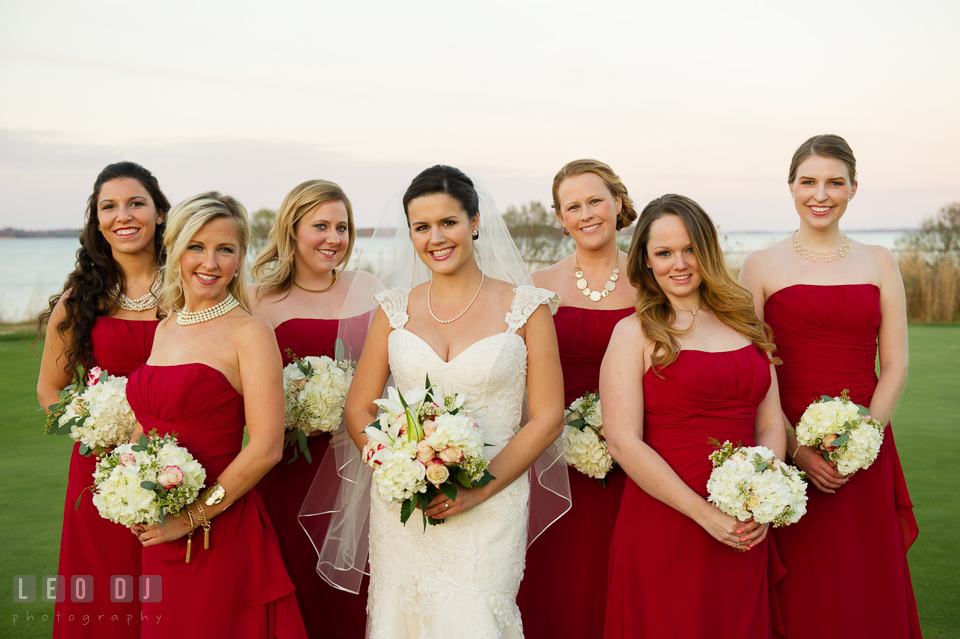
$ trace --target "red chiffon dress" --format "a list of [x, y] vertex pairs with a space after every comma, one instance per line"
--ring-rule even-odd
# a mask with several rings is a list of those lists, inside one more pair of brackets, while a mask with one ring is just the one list
[[[312, 459], [310, 464], [299, 451], [296, 461], [289, 463], [293, 457], [294, 445], [285, 449], [283, 458], [257, 485], [280, 542], [280, 551], [289, 574], [296, 588], [296, 595], [309, 637], [355, 639], [363, 636], [366, 625], [367, 577], [363, 581], [359, 595], [339, 590], [327, 584], [316, 571], [317, 551], [298, 520], [298, 513], [329, 446], [330, 434], [308, 437], [308, 446]], [[276, 338], [286, 366], [293, 361], [287, 351], [297, 357], [316, 356], [334, 357], [338, 326], [338, 320], [297, 318], [288, 320], [276, 327]], [[305, 520], [305, 525], [320, 532], [317, 537], [322, 538], [329, 523], [330, 516], [319, 515]]]
[[[194, 534], [190, 564], [185, 562], [187, 537], [142, 549], [143, 574], [161, 576], [161, 600], [155, 603], [142, 602], [141, 627], [143, 637], [168, 638], [185, 634], [201, 637], [228, 637], [232, 639], [297, 638], [306, 637], [292, 584], [283, 565], [277, 539], [259, 494], [252, 489], [212, 520], [209, 549], [203, 549], [203, 530]], [[146, 432], [156, 429], [159, 434], [177, 433], [179, 444], [189, 450], [206, 470], [206, 485], [211, 485], [241, 450], [245, 420], [244, 401], [220, 371], [203, 364], [194, 363], [160, 367], [144, 365], [131, 375], [126, 394], [138, 420]]]
[[[879, 456], [867, 470], [861, 470], [832, 496], [809, 486], [807, 512], [798, 523], [775, 531], [776, 544], [789, 573], [776, 587], [788, 638], [921, 637], [921, 633], [906, 555], [918, 531], [891, 427], [887, 424]], [[878, 288], [871, 284], [830, 286], [793, 285], [776, 292], [765, 303], [765, 319], [773, 330], [777, 353], [784, 363], [777, 368], [781, 403], [789, 422], [795, 425], [808, 405], [822, 395], [837, 396], [847, 388], [853, 401], [869, 407], [877, 382], [875, 367], [878, 331], [881, 320]], [[830, 601], [823, 601], [821, 593], [830, 593]]]
[[[605, 639], [626, 638], [686, 639], [703, 637], [747, 639], [772, 637], [773, 628], [781, 626], [772, 587], [784, 570], [769, 536], [752, 549], [742, 553], [714, 539], [693, 520], [644, 492], [637, 484], [628, 479], [611, 546], [605, 629]], [[706, 484], [712, 469], [708, 455], [715, 450], [710, 438], [753, 446], [756, 410], [770, 387], [769, 361], [757, 347], [752, 345], [729, 352], [681, 351], [676, 361], [661, 370], [662, 379], [649, 369], [643, 378], [644, 409], [643, 438], [693, 491], [707, 498]]]
[[[570, 510], [546, 530], [528, 549], [525, 568], [517, 599], [523, 622], [524, 635], [529, 639], [549, 638], [592, 639], [600, 635], [603, 629], [610, 544], [627, 476], [620, 468], [607, 475], [608, 487], [601, 487], [598, 481], [571, 468], [569, 474], [572, 504]], [[601, 363], [614, 328], [619, 321], [635, 312], [633, 307], [613, 310], [588, 309], [565, 306], [559, 308], [554, 318], [557, 333], [564, 384], [564, 401], [566, 406], [587, 392], [597, 392]]]
[[[128, 528], [102, 518], [92, 502], [92, 494], [85, 489], [92, 487], [96, 460], [95, 456], [85, 457], [79, 453], [79, 443], [75, 443], [71, 458], [65, 502], [58, 574], [64, 578], [64, 587], [69, 590], [72, 576], [90, 576], [93, 588], [93, 601], [88, 603], [73, 603], [68, 595], [55, 606], [53, 637], [102, 639], [140, 637], [139, 621], [140, 605], [136, 597], [130, 603], [112, 603], [110, 597], [110, 578], [115, 575], [131, 576], [136, 583], [141, 573], [141, 546]], [[100, 367], [111, 375], [128, 376], [149, 358], [158, 321], [135, 321], [100, 316], [96, 322], [90, 336], [94, 360], [90, 365]], [[83, 623], [84, 615], [89, 615], [88, 622]], [[75, 508], [78, 498], [81, 506]]]

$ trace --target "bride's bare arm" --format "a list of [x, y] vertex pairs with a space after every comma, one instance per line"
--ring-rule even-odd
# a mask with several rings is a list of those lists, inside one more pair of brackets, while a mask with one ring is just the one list
[[541, 305], [530, 317], [525, 326], [525, 339], [528, 353], [527, 388], [529, 403], [529, 419], [507, 445], [491, 462], [488, 469], [496, 478], [483, 487], [469, 490], [459, 490], [456, 501], [450, 508], [443, 507], [444, 495], [440, 493], [425, 513], [429, 516], [438, 519], [464, 512], [476, 506], [505, 488], [530, 468], [547, 447], [556, 440], [562, 432], [563, 406], [563, 384], [555, 328], [552, 317], [546, 305]]
[[391, 331], [388, 320], [382, 309], [378, 308], [371, 323], [345, 403], [345, 420], [347, 430], [357, 447], [362, 449], [368, 438], [362, 431], [377, 418], [377, 408], [373, 401], [381, 398], [390, 373], [388, 359], [388, 338]]

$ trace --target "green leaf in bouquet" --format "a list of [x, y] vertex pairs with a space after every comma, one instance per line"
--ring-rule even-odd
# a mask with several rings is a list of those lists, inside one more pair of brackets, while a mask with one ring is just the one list
[[762, 459], [755, 465], [755, 473], [762, 473], [769, 467], [770, 463], [768, 460]]
[[780, 469], [780, 470], [783, 475], [783, 476], [788, 478], [791, 476], [781, 464]]
[[434, 402], [432, 391], [432, 386], [429, 379], [429, 374], [426, 374], [425, 379], [425, 387], [427, 391], [425, 396], [425, 400], [430, 402]]
[[478, 480], [472, 482], [473, 487], [482, 487], [488, 484], [491, 480], [496, 479], [488, 470], [484, 470], [483, 474], [481, 476]]
[[75, 504], [75, 510], [78, 510], [80, 506], [81, 500], [83, 495], [83, 491], [82, 491]]
[[308, 439], [306, 435], [302, 430], [298, 430], [298, 442], [300, 450], [306, 459], [308, 463], [312, 463], [312, 458], [309, 450], [308, 443]]
[[823, 457], [825, 461], [831, 461], [830, 451], [823, 450], [825, 451], [822, 451], [822, 457]]
[[445, 496], [452, 501], [456, 502], [457, 491], [458, 493], [456, 486], [449, 480], [442, 483], [439, 487], [440, 491], [442, 491]]
[[79, 448], [79, 453], [84, 456], [89, 457], [91, 452], [91, 448], [86, 444], [81, 444]]
[[860, 404], [856, 404], [857, 408], [858, 406], [858, 411], [859, 415], [864, 416], [869, 415], [869, 410], [864, 406]]
[[433, 524], [432, 518], [428, 518], [425, 513], [429, 506], [430, 502], [432, 499], [432, 494], [425, 492], [417, 495], [423, 520], [423, 530], [425, 531], [428, 523], [428, 519], [430, 519], [429, 523]]
[[827, 395], [822, 395], [820, 399], [826, 402], [832, 401], [835, 399], [831, 396]]
[[834, 441], [830, 444], [836, 447], [841, 446], [849, 441], [851, 434], [851, 430], [849, 430], [849, 422], [844, 426], [848, 429]]
[[335, 342], [335, 359], [338, 361], [343, 361], [345, 357], [345, 348], [342, 339], [338, 337]]
[[585, 428], [587, 424], [585, 419], [583, 417], [579, 417], [566, 422], [566, 425], [581, 430]]
[[164, 507], [160, 507], [159, 512], [159, 517], [161, 526], [165, 526], [165, 509]]
[[407, 521], [413, 513], [416, 508], [415, 498], [411, 498], [403, 501], [401, 505], [401, 523], [405, 525]]
[[598, 483], [600, 484], [601, 488], [604, 488], [608, 487], [608, 483], [605, 477], [603, 478], [598, 478]]
[[149, 442], [148, 438], [146, 434], [141, 434], [140, 438], [138, 439], [136, 444], [132, 446], [132, 450], [136, 452], [142, 452], [148, 449]]
[[459, 467], [456, 472], [456, 480], [465, 488], [470, 488], [473, 484], [470, 475], [466, 471]]
[[153, 482], [147, 481], [145, 480], [140, 482], [140, 486], [146, 490], [153, 491], [155, 490], [157, 485]]
[[290, 464], [294, 463], [298, 458], [299, 456], [298, 447], [293, 445], [292, 441], [292, 439], [290, 444], [293, 448], [293, 454], [291, 458], [287, 463]]

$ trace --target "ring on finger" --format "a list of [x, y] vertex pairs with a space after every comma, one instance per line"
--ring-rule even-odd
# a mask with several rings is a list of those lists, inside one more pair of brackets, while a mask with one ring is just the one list
[[449, 509], [450, 505], [450, 503], [449, 502], [445, 502], [445, 508]]

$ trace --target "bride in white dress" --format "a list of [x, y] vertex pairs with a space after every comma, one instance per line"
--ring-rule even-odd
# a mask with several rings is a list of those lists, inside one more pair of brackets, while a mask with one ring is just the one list
[[[482, 429], [490, 471], [496, 478], [483, 487], [459, 491], [454, 502], [438, 494], [425, 513], [444, 522], [423, 530], [421, 517], [413, 516], [405, 527], [400, 521], [399, 506], [385, 503], [372, 487], [369, 542], [370, 578], [368, 609], [368, 636], [375, 638], [464, 638], [523, 637], [522, 624], [515, 600], [522, 574], [527, 543], [530, 484], [527, 471], [562, 431], [563, 395], [556, 336], [551, 315], [559, 301], [554, 292], [492, 278], [482, 270], [474, 252], [474, 240], [486, 227], [479, 214], [478, 197], [470, 178], [452, 167], [434, 166], [416, 177], [402, 199], [416, 256], [429, 269], [432, 280], [414, 287], [390, 289], [375, 296], [379, 305], [372, 321], [346, 404], [346, 426], [358, 448], [367, 442], [362, 430], [377, 417], [373, 401], [381, 397], [389, 376], [401, 391], [423, 385], [426, 375], [446, 393], [460, 392], [469, 398], [465, 408], [476, 417]], [[525, 393], [529, 401], [528, 420], [521, 425]]]

